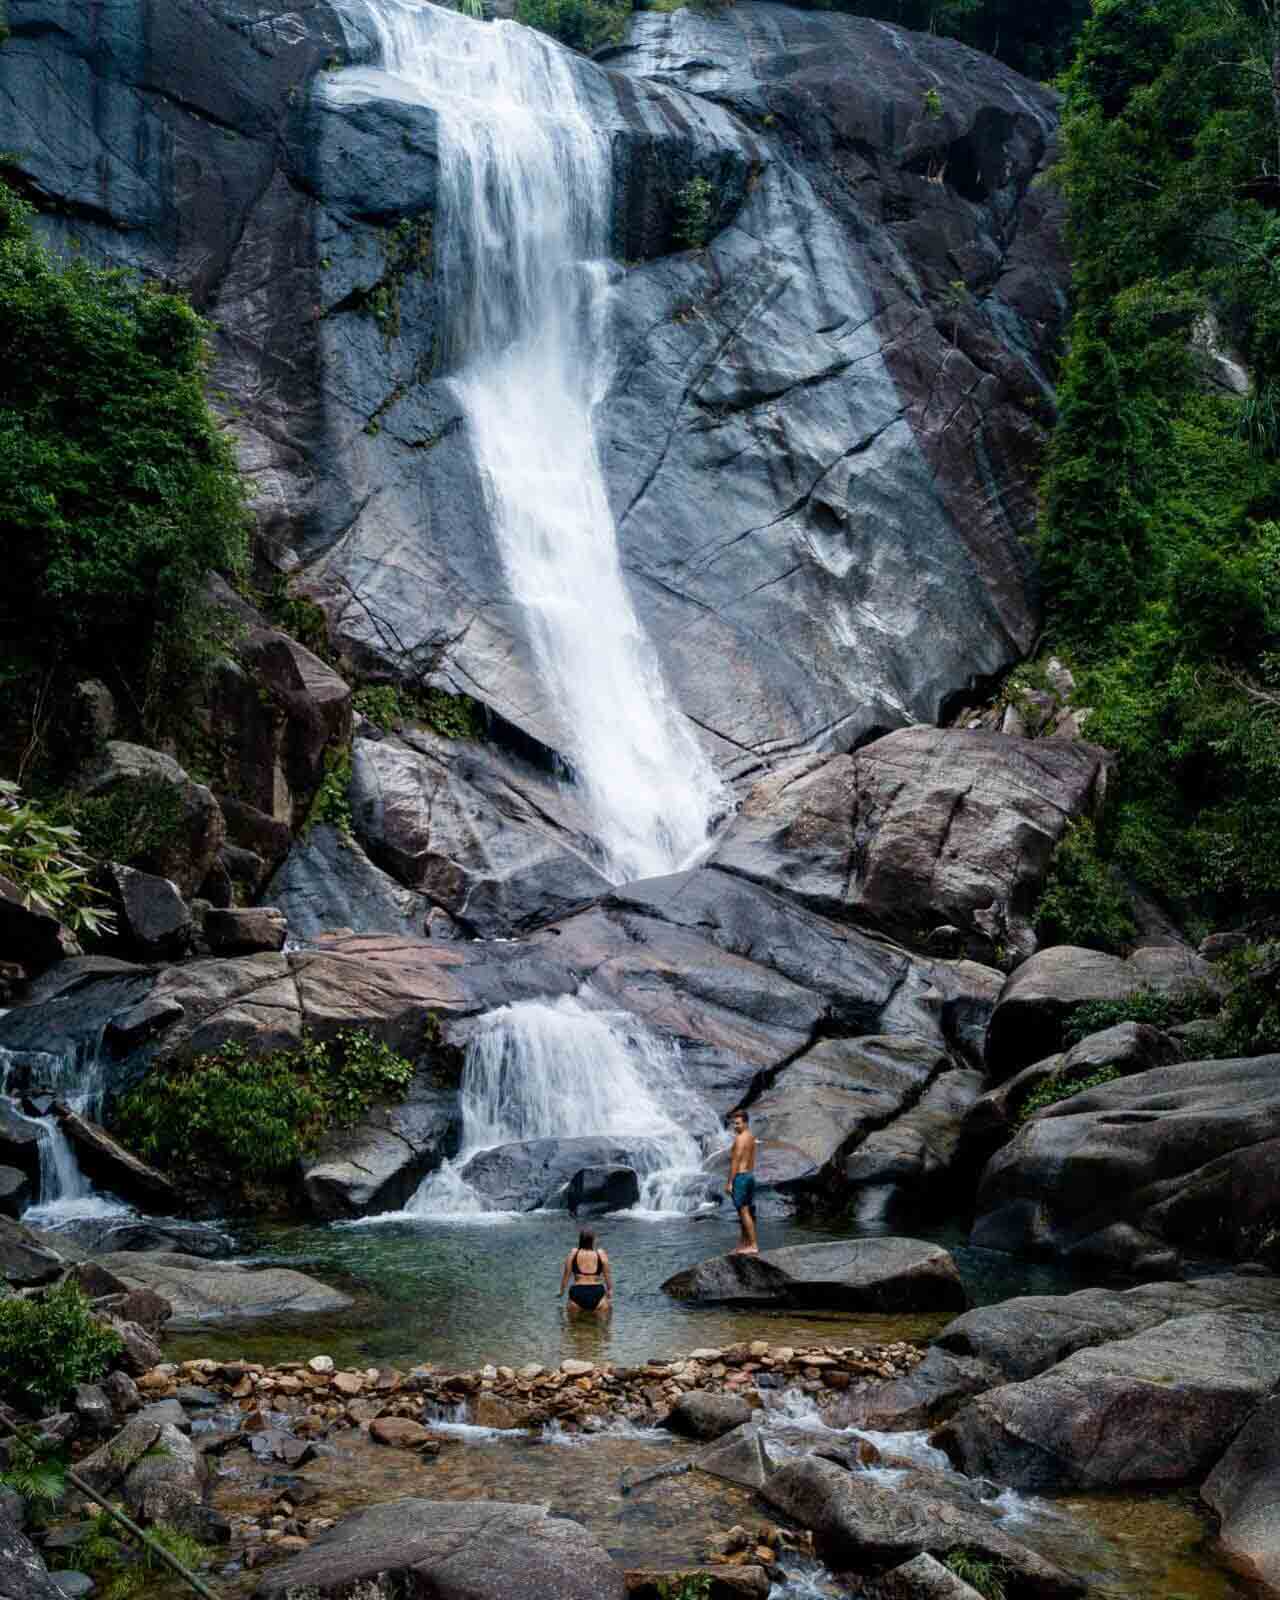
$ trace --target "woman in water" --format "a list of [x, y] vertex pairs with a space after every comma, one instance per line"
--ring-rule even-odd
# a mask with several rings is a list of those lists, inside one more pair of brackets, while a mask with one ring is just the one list
[[566, 1257], [558, 1295], [562, 1296], [572, 1277], [573, 1282], [569, 1290], [569, 1308], [571, 1315], [587, 1314], [604, 1315], [610, 1311], [613, 1288], [611, 1268], [607, 1253], [597, 1247], [592, 1230], [582, 1230], [576, 1248]]

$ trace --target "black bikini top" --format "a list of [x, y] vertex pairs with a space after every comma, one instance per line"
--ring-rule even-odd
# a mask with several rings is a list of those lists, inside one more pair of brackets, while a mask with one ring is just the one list
[[601, 1274], [602, 1259], [598, 1250], [588, 1252], [595, 1254], [597, 1258], [597, 1268], [590, 1272], [585, 1272], [579, 1267], [578, 1260], [581, 1250], [575, 1249], [571, 1271], [575, 1277], [596, 1276]]

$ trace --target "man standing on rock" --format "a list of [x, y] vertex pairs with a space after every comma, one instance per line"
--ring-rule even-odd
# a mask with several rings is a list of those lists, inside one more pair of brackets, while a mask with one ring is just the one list
[[755, 1183], [754, 1170], [757, 1142], [749, 1127], [748, 1112], [739, 1108], [732, 1113], [730, 1120], [734, 1135], [730, 1153], [730, 1168], [726, 1191], [731, 1197], [738, 1214], [740, 1229], [740, 1243], [730, 1254], [758, 1254], [758, 1248], [754, 1205]]

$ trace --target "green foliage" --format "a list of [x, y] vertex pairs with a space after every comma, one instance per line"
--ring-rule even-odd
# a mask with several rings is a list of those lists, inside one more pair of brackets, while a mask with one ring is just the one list
[[[1276, 451], [1280, 356], [1280, 236], [1276, 125], [1270, 98], [1271, 24], [1259, 8], [1226, 0], [1098, 0], [1068, 78], [1061, 183], [1070, 202], [1075, 311], [1060, 389], [1061, 416], [1045, 484], [1046, 513], [1041, 554], [1048, 589], [1050, 637], [1074, 654], [1081, 702], [1095, 708], [1088, 735], [1121, 758], [1100, 854], [1133, 874], [1186, 918], [1216, 923], [1280, 894], [1280, 466]], [[1204, 374], [1207, 348], [1224, 340], [1234, 344], [1249, 366], [1254, 392], [1245, 401], [1209, 390]]]
[[105, 662], [138, 697], [161, 676], [172, 691], [172, 664], [188, 658], [199, 589], [209, 568], [239, 569], [247, 556], [247, 514], [230, 444], [206, 403], [207, 326], [184, 301], [121, 272], [59, 260], [31, 234], [31, 208], [0, 183], [0, 523], [6, 531], [6, 581], [0, 589], [0, 630], [18, 653], [30, 645], [41, 659]]
[[414, 1065], [362, 1030], [343, 1030], [330, 1045], [308, 1038], [295, 1048], [252, 1057], [242, 1042], [226, 1042], [218, 1052], [158, 1068], [120, 1102], [114, 1122], [117, 1134], [143, 1157], [170, 1171], [229, 1174], [241, 1181], [284, 1177], [330, 1128], [352, 1126], [381, 1098], [401, 1098], [413, 1078]]
[[66, 1491], [67, 1462], [57, 1442], [42, 1436], [35, 1425], [21, 1430], [6, 1440], [8, 1465], [0, 1475], [0, 1484], [17, 1492], [38, 1513], [54, 1509], [61, 1501]]
[[977, 1552], [961, 1549], [950, 1553], [942, 1563], [946, 1568], [987, 1600], [1007, 1600], [1007, 1591], [1005, 1586], [1006, 1568], [998, 1561], [984, 1556]]
[[[171, 1571], [149, 1545], [131, 1540], [105, 1512], [98, 1512], [88, 1535], [65, 1553], [63, 1564], [88, 1573], [93, 1577], [102, 1600], [143, 1600], [154, 1591], [156, 1579], [167, 1576]], [[164, 1549], [190, 1571], [198, 1572], [211, 1566], [212, 1552], [198, 1541], [165, 1523], [157, 1523], [148, 1529], [149, 1539]]]
[[329, 749], [325, 757], [325, 775], [313, 800], [302, 830], [304, 839], [317, 824], [326, 823], [334, 827], [344, 841], [350, 842], [352, 835], [352, 815], [350, 797], [350, 787], [352, 776], [352, 755], [349, 747]]
[[358, 689], [353, 696], [353, 709], [386, 730], [402, 724], [414, 724], [427, 727], [443, 737], [453, 739], [481, 739], [485, 732], [484, 712], [479, 703], [465, 695], [451, 695], [442, 690], [413, 688], [402, 684], [372, 684]]
[[118, 786], [104, 795], [76, 797], [67, 806], [86, 849], [95, 859], [129, 865], [142, 865], [164, 850], [175, 838], [183, 824], [185, 813], [182, 796], [176, 786], [157, 776]]
[[102, 895], [88, 882], [92, 864], [75, 826], [55, 822], [36, 802], [22, 799], [17, 784], [0, 778], [0, 875], [17, 885], [28, 908], [49, 913], [76, 933], [103, 934], [114, 931], [114, 917], [98, 905]]
[[923, 98], [922, 107], [925, 116], [932, 121], [942, 117], [944, 113], [943, 101], [937, 88], [931, 86], [926, 92]]
[[1137, 932], [1128, 900], [1108, 866], [1099, 857], [1094, 824], [1083, 818], [1068, 829], [1055, 851], [1036, 910], [1035, 929], [1041, 946], [1068, 944], [1108, 951], [1119, 951], [1133, 940]]
[[1189, 988], [1173, 995], [1166, 994], [1147, 988], [1139, 988], [1120, 1000], [1090, 1002], [1075, 1008], [1064, 1029], [1064, 1044], [1069, 1048], [1089, 1036], [1125, 1022], [1143, 1023], [1162, 1029], [1216, 1014], [1219, 1002], [1208, 989]]
[[1035, 1113], [1047, 1107], [1086, 1091], [1120, 1079], [1123, 1075], [1115, 1065], [1104, 1065], [1085, 1078], [1064, 1080], [1060, 1079], [1047, 1081], [1034, 1090], [1020, 1106], [1015, 1120], [1018, 1126], [1025, 1124]]
[[12, 1402], [54, 1408], [69, 1397], [77, 1383], [94, 1382], [103, 1375], [122, 1344], [117, 1334], [95, 1321], [86, 1298], [75, 1283], [67, 1281], [33, 1298], [12, 1297], [0, 1302], [0, 1397]]
[[683, 249], [701, 249], [707, 244], [712, 234], [718, 207], [716, 194], [709, 180], [701, 176], [694, 176], [681, 186], [675, 195], [675, 241]]
[[268, 594], [251, 597], [261, 604], [268, 617], [290, 636], [320, 658], [332, 665], [333, 660], [329, 642], [327, 617], [322, 607], [310, 598], [293, 594], [288, 588], [286, 579], [279, 577]]
[[1003, 0], [816, 0], [825, 7], [873, 17], [909, 28], [953, 37], [995, 56], [1036, 79], [1050, 79], [1068, 65], [1074, 40], [1089, 13], [1089, 0]]
[[464, 15], [469, 17], [473, 20], [484, 21], [486, 15], [483, 0], [455, 0], [455, 9]]
[[667, 1579], [659, 1579], [656, 1589], [661, 1600], [708, 1600], [712, 1590], [712, 1579], [707, 1572], [695, 1572]]
[[1252, 947], [1229, 958], [1224, 965], [1231, 987], [1221, 1013], [1214, 1054], [1222, 1059], [1280, 1053], [1280, 947], [1274, 946]]
[[632, 9], [631, 0], [517, 0], [516, 17], [518, 21], [545, 33], [576, 50], [589, 53], [606, 46], [619, 44], [624, 37]]

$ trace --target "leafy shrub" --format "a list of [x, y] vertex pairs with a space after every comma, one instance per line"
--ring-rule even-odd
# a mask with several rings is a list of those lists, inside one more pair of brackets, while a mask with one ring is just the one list
[[1003, 1563], [975, 1552], [961, 1549], [951, 1552], [942, 1563], [945, 1567], [987, 1600], [1007, 1600], [1007, 1592], [1004, 1581], [1006, 1573]]
[[352, 754], [349, 747], [331, 750], [325, 756], [325, 775], [311, 805], [302, 830], [304, 839], [316, 825], [326, 823], [334, 827], [344, 841], [350, 842], [352, 835], [352, 815], [350, 797], [350, 787], [352, 776]]
[[1016, 1118], [1017, 1126], [1023, 1125], [1037, 1112], [1049, 1106], [1089, 1090], [1117, 1080], [1123, 1076], [1120, 1070], [1111, 1064], [1098, 1069], [1087, 1078], [1066, 1080], [1050, 1080], [1042, 1084], [1029, 1095], [1019, 1108]]
[[1080, 1006], [1072, 1013], [1064, 1029], [1064, 1043], [1068, 1048], [1093, 1034], [1126, 1022], [1142, 1023], [1163, 1029], [1216, 1013], [1219, 1005], [1217, 997], [1208, 989], [1192, 988], [1170, 995], [1147, 988], [1139, 988], [1120, 1000], [1090, 1002]]
[[8, 1438], [6, 1446], [9, 1465], [0, 1474], [0, 1484], [17, 1492], [38, 1513], [56, 1508], [65, 1494], [67, 1464], [58, 1443], [41, 1434], [38, 1427], [31, 1426]]
[[0, 779], [0, 873], [18, 887], [28, 908], [43, 911], [61, 921], [74, 932], [110, 933], [115, 927], [113, 915], [99, 907], [100, 893], [88, 882], [92, 864], [73, 825], [55, 823], [35, 802], [21, 798], [17, 784]]
[[362, 1030], [343, 1030], [329, 1046], [308, 1038], [295, 1048], [252, 1057], [242, 1042], [227, 1042], [217, 1052], [159, 1068], [120, 1101], [114, 1121], [117, 1133], [139, 1154], [173, 1172], [229, 1173], [243, 1180], [259, 1176], [272, 1180], [288, 1173], [331, 1127], [353, 1126], [379, 1098], [402, 1097], [413, 1077], [414, 1065]]
[[660, 1600], [708, 1600], [712, 1590], [712, 1580], [709, 1574], [703, 1572], [687, 1574], [658, 1581], [657, 1589]]
[[518, 21], [545, 33], [574, 49], [587, 53], [622, 42], [632, 10], [631, 0], [517, 0], [516, 17]]
[[183, 797], [174, 785], [157, 776], [122, 785], [104, 795], [77, 797], [69, 803], [69, 811], [85, 847], [98, 860], [130, 865], [143, 864], [172, 842], [185, 820]]
[[77, 1285], [67, 1281], [34, 1298], [13, 1297], [0, 1302], [0, 1396], [17, 1404], [35, 1404], [45, 1409], [56, 1407], [70, 1396], [76, 1384], [93, 1382], [100, 1378], [122, 1346], [118, 1334], [95, 1321], [87, 1300]]
[[453, 739], [481, 739], [485, 731], [484, 712], [479, 703], [465, 695], [452, 695], [437, 689], [418, 689], [396, 684], [377, 684], [363, 686], [353, 695], [353, 708], [386, 730], [401, 724], [417, 724], [425, 726], [443, 737]]
[[158, 662], [187, 659], [200, 590], [208, 569], [238, 570], [246, 559], [248, 526], [243, 489], [229, 441], [204, 399], [208, 327], [184, 301], [122, 272], [57, 259], [30, 231], [31, 207], [0, 183], [0, 521], [6, 529], [6, 581], [0, 589], [0, 630], [18, 651], [29, 642], [40, 658], [107, 664], [129, 686], [155, 685]]
[[1222, 1009], [1214, 1050], [1215, 1055], [1222, 1058], [1253, 1056], [1280, 1052], [1280, 946], [1250, 948], [1229, 959], [1225, 966], [1232, 985]]
[[[96, 1515], [86, 1536], [65, 1552], [51, 1552], [50, 1566], [73, 1567], [93, 1577], [101, 1600], [142, 1600], [155, 1592], [156, 1580], [167, 1576], [170, 1570], [147, 1543], [135, 1543], [122, 1536], [122, 1528], [102, 1511]], [[189, 1570], [198, 1572], [211, 1566], [211, 1551], [196, 1540], [161, 1521], [148, 1528], [149, 1539], [167, 1551]]]
[[701, 176], [694, 176], [681, 186], [675, 197], [676, 224], [674, 237], [677, 244], [684, 249], [701, 249], [707, 244], [712, 232], [716, 209], [716, 194], [709, 180]]
[[1036, 936], [1042, 945], [1070, 944], [1107, 951], [1122, 950], [1137, 934], [1128, 899], [1099, 854], [1094, 824], [1083, 819], [1070, 826], [1055, 851], [1035, 913]]

